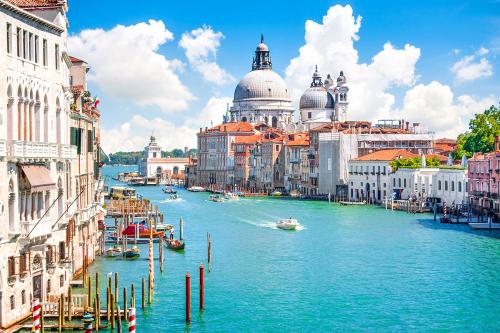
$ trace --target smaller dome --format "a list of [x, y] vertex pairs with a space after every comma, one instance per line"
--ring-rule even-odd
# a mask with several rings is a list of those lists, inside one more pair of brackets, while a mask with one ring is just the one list
[[263, 43], [262, 43], [258, 44], [258, 45], [256, 49], [258, 51], [269, 51], [269, 49], [267, 45]]
[[299, 107], [301, 110], [306, 109], [334, 109], [334, 97], [326, 88], [322, 86], [312, 87], [307, 89], [303, 94], [300, 99]]

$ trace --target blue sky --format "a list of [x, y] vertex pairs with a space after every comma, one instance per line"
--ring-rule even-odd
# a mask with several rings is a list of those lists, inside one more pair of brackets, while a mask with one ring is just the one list
[[[434, 80], [453, 93], [452, 105], [442, 107], [450, 112], [469, 113], [476, 101], [479, 109], [486, 103], [499, 99], [500, 82], [498, 78], [500, 46], [500, 1], [387, 1], [383, 2], [363, 1], [336, 2], [326, 1], [267, 1], [258, 6], [254, 2], [232, 1], [150, 1], [142, 3], [135, 1], [93, 1], [71, 0], [69, 4], [70, 35], [77, 36], [85, 29], [109, 31], [118, 25], [131, 26], [151, 20], [161, 21], [173, 36], [153, 51], [171, 61], [175, 59], [184, 65], [182, 70], [174, 70], [178, 78], [191, 94], [182, 110], [165, 112], [160, 105], [149, 105], [120, 97], [120, 94], [109, 92], [108, 88], [91, 81], [89, 87], [101, 100], [103, 134], [115, 137], [122, 131], [121, 124], [134, 125], [130, 120], [136, 114], [143, 120], [142, 126], [147, 127], [146, 121], [160, 119], [172, 124], [184, 127], [184, 135], [189, 136], [189, 127], [200, 127], [189, 118], [200, 118], [199, 112], [205, 108], [210, 98], [219, 98], [218, 109], [223, 98], [231, 97], [237, 82], [249, 69], [254, 49], [262, 32], [271, 50], [273, 68], [297, 89], [306, 88], [309, 82], [293, 82], [301, 75], [286, 72], [292, 58], [300, 58], [302, 65], [317, 62], [325, 65], [324, 71], [334, 73], [334, 69], [342, 68], [342, 64], [328, 66], [328, 59], [305, 59], [298, 51], [305, 43], [305, 22], [309, 19], [320, 24], [330, 8], [336, 4], [352, 6], [352, 17], [362, 17], [357, 40], [353, 44], [359, 58], [358, 64], [371, 64], [373, 57], [383, 49], [386, 42], [390, 42], [394, 49], [403, 49], [407, 43], [420, 50], [408, 78], [400, 77], [380, 89], [394, 97], [394, 103], [381, 107], [381, 114], [389, 113], [388, 109], [411, 113], [413, 103], [403, 100], [409, 90], [420, 84], [426, 88]], [[182, 34], [208, 25], [213, 31], [222, 33], [224, 37], [219, 39], [219, 44], [209, 58], [234, 79], [223, 85], [205, 81], [186, 56], [186, 49], [179, 46]], [[466, 65], [481, 63], [481, 59], [488, 64], [486, 72], [476, 75], [469, 73], [474, 67], [468, 68], [461, 80], [451, 68], [463, 59]], [[166, 135], [161, 144], [168, 147], [193, 145], [194, 140]], [[123, 137], [118, 143], [106, 148], [110, 150], [140, 148], [139, 138], [125, 144]], [[463, 111], [464, 101], [454, 100], [463, 95], [474, 98], [467, 103], [467, 110]], [[94, 70], [103, 69], [98, 63], [101, 59], [90, 56], [97, 64], [89, 63]], [[122, 71], [133, 68], [122, 62]], [[365, 102], [357, 106], [365, 109], [370, 106]], [[438, 131], [442, 124], [433, 129], [432, 122], [428, 128]], [[325, 37], [325, 48], [332, 41]], [[83, 57], [88, 53], [78, 49]], [[160, 130], [152, 126], [155, 133]]]

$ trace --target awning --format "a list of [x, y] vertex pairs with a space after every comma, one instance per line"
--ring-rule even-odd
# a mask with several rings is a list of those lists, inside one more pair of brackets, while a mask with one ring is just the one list
[[22, 165], [21, 167], [27, 179], [30, 184], [32, 191], [43, 191], [55, 189], [56, 183], [52, 179], [49, 172], [48, 168], [43, 166], [35, 165]]

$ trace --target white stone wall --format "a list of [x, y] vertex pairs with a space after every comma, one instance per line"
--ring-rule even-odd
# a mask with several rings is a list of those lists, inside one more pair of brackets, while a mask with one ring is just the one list
[[383, 201], [385, 197], [391, 195], [391, 191], [389, 181], [389, 176], [391, 169], [388, 161], [367, 161], [351, 160], [349, 163], [349, 176], [348, 180], [349, 190], [349, 198], [353, 201], [369, 200], [371, 202], [379, 203]]

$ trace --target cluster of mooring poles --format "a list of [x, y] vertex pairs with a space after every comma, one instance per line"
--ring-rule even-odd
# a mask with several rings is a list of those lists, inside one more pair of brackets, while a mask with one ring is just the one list
[[[122, 306], [120, 306], [119, 283], [119, 272], [114, 272], [114, 286], [112, 273], [108, 274], [105, 303], [106, 307], [102, 309], [99, 273], [96, 271], [94, 281], [88, 273], [88, 256], [84, 255], [81, 286], [86, 290], [86, 294], [74, 294], [70, 284], [66, 295], [62, 293], [56, 301], [42, 303], [37, 299], [33, 299], [32, 310], [32, 322], [31, 331], [38, 333], [43, 333], [45, 329], [52, 330], [57, 329], [60, 333], [64, 330], [82, 330], [86, 332], [97, 332], [101, 329], [109, 329], [122, 333], [122, 320], [128, 321], [128, 332], [136, 332], [136, 307], [135, 284], [131, 283], [130, 292], [124, 286], [122, 297]], [[115, 213], [116, 237], [120, 236], [121, 227], [128, 226], [128, 222], [133, 221], [135, 214], [146, 216], [149, 223], [147, 294], [146, 291], [146, 278], [141, 278], [141, 308], [146, 311], [146, 303], [151, 306], [153, 302], [153, 290], [155, 286], [154, 273], [153, 224], [156, 228], [159, 218], [163, 224], [163, 214], [158, 213], [158, 207], [154, 210], [148, 200], [141, 199], [136, 203], [132, 203], [129, 199], [121, 203], [117, 200], [112, 201]], [[185, 320], [188, 325], [191, 320], [191, 277], [188, 271], [185, 276]], [[199, 310], [204, 311], [204, 264], [199, 265]], [[160, 272], [164, 272], [164, 239], [159, 237], [159, 254]], [[207, 233], [207, 255], [208, 269], [210, 273], [212, 259], [211, 252], [212, 246], [210, 233]], [[44, 317], [51, 318], [57, 317], [57, 324], [45, 325]], [[180, 218], [180, 239], [183, 240], [184, 226], [184, 221]], [[122, 221], [118, 224], [116, 212], [122, 217]], [[73, 319], [81, 319], [83, 324], [74, 323]], [[126, 239], [123, 244], [126, 250]], [[122, 240], [128, 238], [122, 236]], [[101, 322], [104, 317], [105, 323]]]

